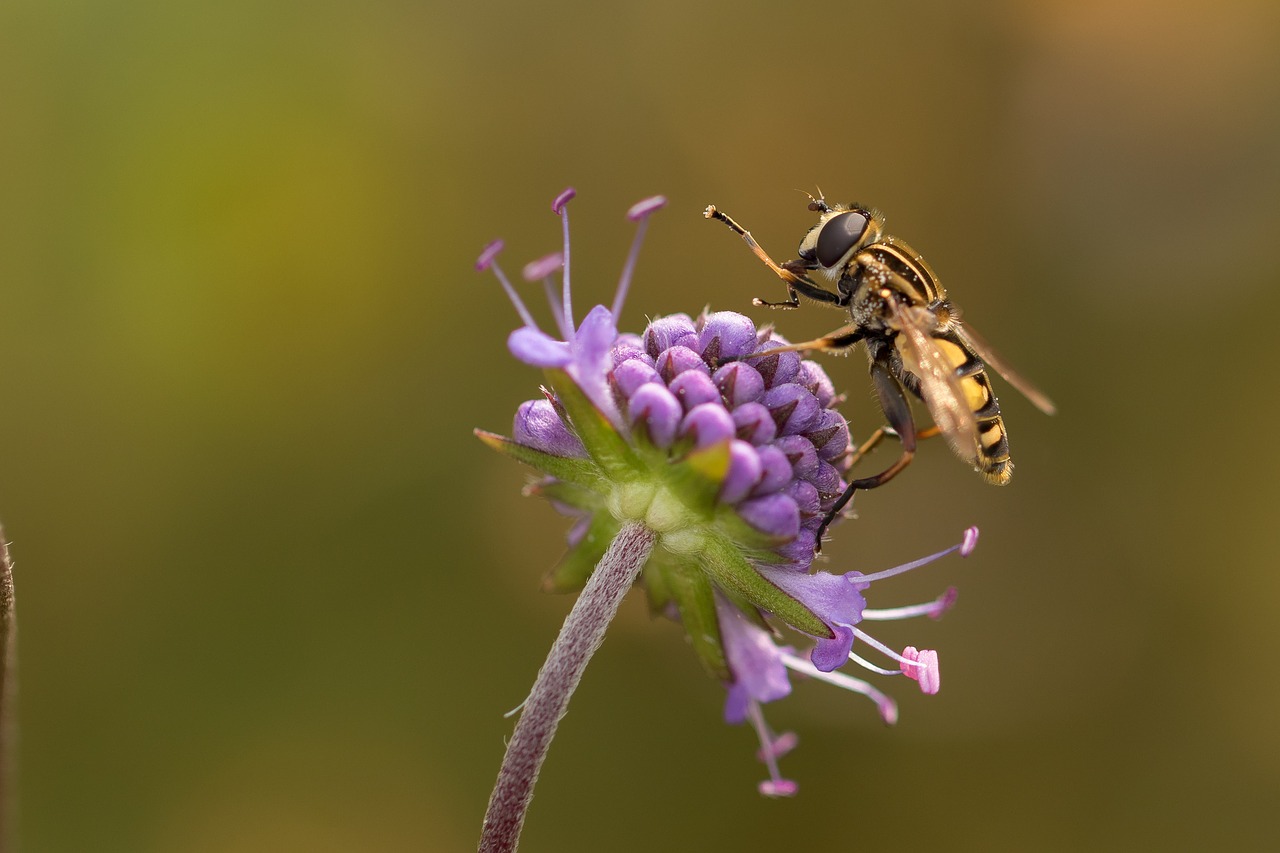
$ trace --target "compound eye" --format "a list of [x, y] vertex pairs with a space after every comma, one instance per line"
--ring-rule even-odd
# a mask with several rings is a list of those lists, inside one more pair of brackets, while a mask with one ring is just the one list
[[846, 211], [833, 217], [823, 224], [817, 240], [816, 251], [817, 262], [823, 267], [830, 269], [839, 263], [842, 258], [861, 240], [866, 230], [868, 219], [863, 213], [856, 211]]

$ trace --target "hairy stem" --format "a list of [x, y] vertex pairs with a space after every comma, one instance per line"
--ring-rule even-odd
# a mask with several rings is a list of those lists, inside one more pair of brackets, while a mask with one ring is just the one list
[[642, 524], [632, 522], [623, 527], [592, 574], [570, 612], [540, 672], [523, 709], [508, 747], [486, 812], [479, 849], [483, 853], [506, 853], [517, 849], [520, 834], [538, 774], [558, 724], [590, 659], [603, 641], [605, 631], [651, 553], [656, 535]]
[[16, 689], [16, 629], [12, 564], [2, 526], [0, 528], [0, 853], [12, 849], [12, 803], [11, 776], [15, 758], [13, 753], [16, 737], [16, 709], [14, 705]]

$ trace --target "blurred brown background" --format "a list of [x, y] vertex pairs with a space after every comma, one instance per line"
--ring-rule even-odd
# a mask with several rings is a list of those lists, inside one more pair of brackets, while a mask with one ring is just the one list
[[[1275, 303], [1280, 162], [1280, 4], [1231, 0], [1203, 10], [1162, 2], [685, 3], [184, 2], [27, 0], [0, 7], [0, 514], [17, 560], [21, 663], [21, 827], [25, 851], [389, 851], [473, 849], [510, 720], [571, 602], [536, 591], [566, 527], [548, 507], [518, 496], [525, 473], [471, 438], [473, 426], [502, 431], [541, 378], [505, 353], [515, 317], [493, 281], [470, 268], [484, 242], [504, 235], [509, 269], [559, 246], [550, 198], [571, 183], [578, 306], [609, 298], [631, 236], [625, 207], [659, 191], [672, 203], [655, 218], [622, 326], [638, 331], [646, 314], [749, 307], [751, 296], [781, 297], [781, 287], [729, 233], [699, 215], [714, 201], [782, 258], [812, 221], [797, 187], [883, 207], [892, 231], [922, 250], [977, 327], [1061, 406], [1049, 419], [1000, 383], [1019, 472], [1010, 488], [991, 489], [936, 444], [892, 488], [865, 497], [830, 549], [832, 569], [881, 569], [951, 543], [968, 523], [984, 529], [979, 552], [877, 590], [874, 606], [916, 601], [957, 583], [961, 602], [945, 620], [882, 628], [883, 639], [941, 649], [945, 690], [925, 698], [903, 679], [883, 685], [902, 701], [901, 724], [885, 730], [868, 701], [809, 682], [769, 715], [802, 739], [782, 768], [802, 786], [795, 801], [761, 801], [751, 732], [720, 722], [721, 688], [705, 678], [673, 625], [651, 621], [634, 595], [586, 677], [546, 766], [526, 831], [525, 851], [900, 849], [990, 850], [1259, 849], [1269, 841], [1280, 781], [1275, 602], [1280, 601]], [[861, 355], [829, 362], [858, 435], [878, 424]], [[833, 329], [840, 315], [815, 308], [771, 317], [795, 338]]]

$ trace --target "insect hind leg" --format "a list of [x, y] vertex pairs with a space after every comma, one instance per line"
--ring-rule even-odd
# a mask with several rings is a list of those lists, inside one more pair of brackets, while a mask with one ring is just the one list
[[[902, 445], [901, 456], [885, 470], [876, 475], [851, 481], [826, 515], [817, 531], [815, 551], [820, 553], [823, 537], [828, 527], [840, 514], [852, 499], [856, 491], [876, 488], [888, 482], [908, 466], [914, 457], [917, 445], [917, 434], [912, 413], [901, 383], [879, 362], [873, 362], [870, 371], [880, 404], [889, 426], [898, 436]], [[881, 427], [858, 451], [859, 458], [877, 444], [887, 432]]]

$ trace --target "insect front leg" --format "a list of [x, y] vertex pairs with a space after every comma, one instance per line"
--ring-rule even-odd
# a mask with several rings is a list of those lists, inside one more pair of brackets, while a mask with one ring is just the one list
[[[913, 415], [902, 385], [879, 360], [871, 363], [870, 372], [880, 405], [891, 430], [897, 434], [902, 444], [902, 452], [898, 460], [887, 469], [876, 475], [851, 481], [824, 518], [817, 532], [816, 551], [820, 552], [822, 539], [828, 527], [847, 505], [857, 490], [865, 490], [882, 486], [903, 470], [913, 459], [918, 444]], [[883, 431], [879, 429], [868, 445], [872, 445], [883, 436]], [[866, 451], [859, 449], [859, 455]]]
[[842, 297], [821, 287], [805, 275], [803, 265], [796, 261], [789, 261], [781, 265], [776, 262], [762, 249], [749, 232], [744, 229], [726, 214], [718, 210], [715, 205], [709, 205], [704, 212], [704, 218], [719, 220], [741, 237], [755, 255], [769, 267], [786, 284], [788, 291], [788, 300], [783, 302], [769, 302], [759, 298], [753, 299], [753, 304], [762, 307], [792, 309], [800, 306], [797, 292], [816, 301], [840, 306]]

